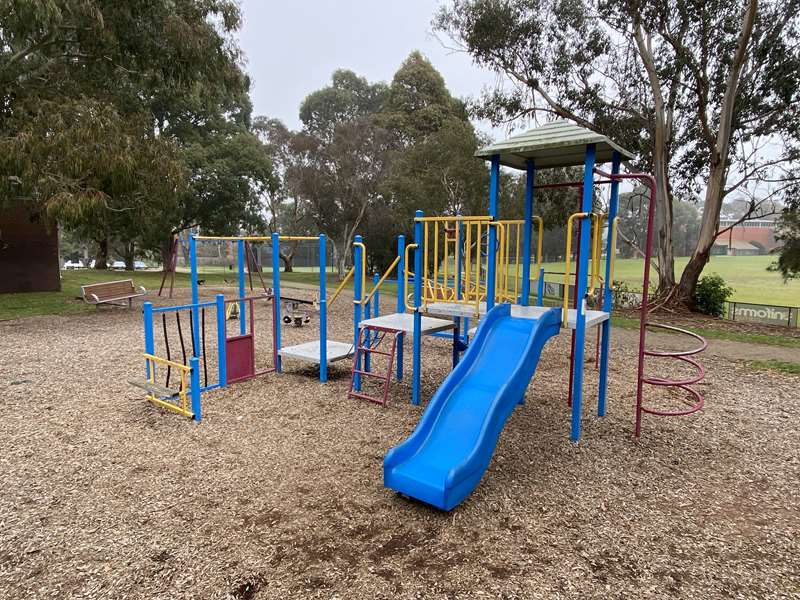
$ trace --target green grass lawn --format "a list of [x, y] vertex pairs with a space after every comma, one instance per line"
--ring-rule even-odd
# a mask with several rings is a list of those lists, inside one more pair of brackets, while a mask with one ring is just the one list
[[[133, 272], [111, 271], [98, 271], [87, 269], [62, 271], [62, 291], [12, 294], [0, 294], [0, 321], [30, 316], [50, 314], [73, 314], [96, 309], [77, 298], [81, 296], [81, 285], [125, 279], [133, 279], [135, 286], [144, 286], [152, 297], [158, 289], [163, 274], [159, 271], [139, 271]], [[204, 279], [208, 285], [233, 285], [236, 280], [236, 274], [222, 269], [204, 269], [199, 272], [200, 279]], [[293, 282], [315, 285], [320, 281], [318, 272], [305, 270], [281, 275], [281, 283], [290, 286]], [[178, 272], [175, 278], [175, 287], [190, 288], [190, 278], [188, 273]], [[330, 294], [338, 283], [334, 274], [329, 274], [327, 278]], [[271, 273], [265, 273], [265, 284], [271, 288]], [[386, 290], [394, 294], [394, 285], [385, 284]], [[255, 288], [261, 287], [256, 275], [253, 282]], [[352, 282], [347, 286], [352, 287]]]
[[[157, 289], [161, 279], [161, 273], [156, 271], [119, 272], [86, 270], [62, 271], [62, 292], [55, 293], [0, 294], [0, 321], [39, 314], [73, 314], [94, 308], [74, 299], [80, 295], [80, 285], [119, 279], [133, 278], [135, 285], [142, 285], [152, 292]], [[800, 305], [800, 280], [791, 281], [785, 284], [777, 273], [765, 270], [774, 259], [769, 256], [735, 257], [720, 256], [712, 258], [704, 273], [719, 273], [735, 290], [732, 300], [748, 302], [796, 306]], [[618, 259], [616, 265], [616, 280], [625, 282], [633, 289], [640, 289], [643, 266], [643, 261], [639, 259]], [[203, 267], [200, 271], [200, 278], [205, 279], [209, 285], [222, 285], [227, 281], [232, 284], [236, 277], [235, 273], [223, 268]], [[281, 280], [290, 286], [294, 282], [303, 284], [316, 285], [320, 279], [318, 273], [312, 269], [299, 269], [291, 274], [282, 273]], [[176, 276], [175, 287], [189, 287], [189, 273], [179, 272]], [[564, 263], [545, 263], [546, 272], [560, 272], [564, 270]], [[327, 277], [329, 294], [333, 291], [338, 283], [335, 275], [331, 273]], [[676, 269], [678, 273], [686, 263], [687, 258], [677, 258]], [[383, 286], [383, 291], [394, 295], [395, 285], [388, 283]], [[549, 281], [561, 281], [561, 276], [549, 273], [545, 278]], [[653, 271], [651, 279], [655, 284], [657, 277]], [[267, 271], [266, 276], [271, 279], [271, 275]], [[254, 285], [258, 286], [258, 281], [254, 279]], [[353, 288], [351, 281], [347, 288]]]
[[[716, 273], [723, 277], [735, 291], [731, 299], [737, 301], [779, 305], [800, 306], [800, 280], [794, 280], [784, 284], [779, 273], [767, 271], [767, 267], [776, 259], [771, 256], [743, 256], [739, 257], [713, 256], [704, 270], [704, 274]], [[617, 259], [615, 266], [615, 280], [626, 282], [633, 290], [641, 290], [644, 262], [640, 259]], [[561, 281], [561, 276], [546, 274], [550, 272], [564, 272], [564, 262], [560, 263], [544, 263], [547, 281]], [[678, 278], [687, 261], [688, 257], [680, 257], [675, 260], [676, 274]], [[656, 284], [658, 279], [656, 272], [651, 269], [651, 285]], [[606, 269], [603, 263], [601, 273]]]

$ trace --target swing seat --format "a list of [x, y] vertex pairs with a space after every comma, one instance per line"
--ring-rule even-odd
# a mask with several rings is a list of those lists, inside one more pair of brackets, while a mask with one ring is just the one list
[[[180, 390], [167, 387], [156, 383], [152, 383], [143, 378], [129, 378], [127, 383], [146, 391], [150, 394], [158, 398], [177, 398], [180, 394]], [[187, 395], [190, 394], [190, 390], [186, 390]]]

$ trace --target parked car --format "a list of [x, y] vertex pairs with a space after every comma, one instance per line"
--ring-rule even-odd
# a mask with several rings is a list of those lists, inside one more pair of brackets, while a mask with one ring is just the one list
[[147, 269], [148, 265], [142, 261], [138, 260], [134, 262], [134, 269], [139, 270]]
[[117, 270], [124, 270], [125, 268], [125, 261], [116, 260], [112, 262], [111, 268]]
[[85, 267], [84, 263], [80, 260], [75, 261], [69, 260], [64, 263], [64, 269], [68, 269], [85, 268]]

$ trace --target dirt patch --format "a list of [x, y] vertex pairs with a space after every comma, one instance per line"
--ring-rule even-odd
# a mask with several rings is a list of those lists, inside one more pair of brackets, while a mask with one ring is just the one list
[[[713, 342], [707, 357], [706, 408], [681, 420], [646, 417], [642, 439], [631, 439], [636, 350], [635, 337], [621, 329], [614, 330], [607, 417], [596, 418], [596, 373], [588, 363], [583, 441], [570, 444], [566, 398], [569, 344], [567, 335], [549, 342], [525, 401], [508, 422], [485, 480], [465, 503], [448, 515], [385, 490], [382, 484], [382, 456], [414, 429], [422, 409], [410, 406], [408, 382], [394, 382], [388, 408], [346, 399], [350, 365], [335, 364], [329, 384], [319, 385], [312, 369], [287, 362], [283, 376], [274, 374], [206, 394], [203, 422], [199, 425], [149, 405], [125, 380], [142, 372], [141, 313], [122, 309], [62, 317], [30, 318], [0, 330], [0, 598], [215, 598], [260, 600], [270, 598], [555, 598], [747, 598], [794, 597], [800, 589], [797, 561], [800, 520], [796, 498], [800, 473], [798, 377], [758, 373], [720, 355], [729, 351]], [[443, 339], [424, 340], [422, 394], [428, 400], [449, 371], [450, 349]], [[331, 339], [351, 340], [353, 306], [341, 297], [330, 313]], [[258, 361], [269, 361], [269, 307], [258, 304]], [[316, 338], [315, 323], [308, 327], [284, 329], [284, 345]]]

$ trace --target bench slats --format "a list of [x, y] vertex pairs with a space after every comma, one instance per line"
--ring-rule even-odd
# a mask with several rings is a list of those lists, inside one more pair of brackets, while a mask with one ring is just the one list
[[142, 287], [138, 290], [134, 285], [132, 279], [118, 281], [106, 282], [86, 285], [82, 287], [83, 298], [87, 303], [94, 304], [130, 299], [145, 295], [145, 291]]

